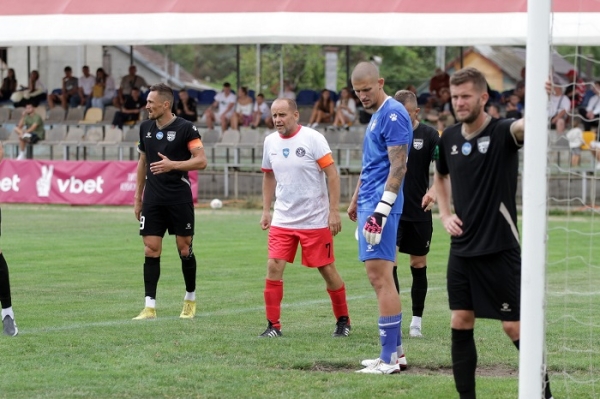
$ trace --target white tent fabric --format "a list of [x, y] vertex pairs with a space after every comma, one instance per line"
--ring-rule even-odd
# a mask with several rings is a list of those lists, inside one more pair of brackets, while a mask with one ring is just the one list
[[[527, 30], [526, 0], [378, 0], [358, 1], [336, 0], [154, 0], [3, 0], [0, 18], [0, 46], [106, 44], [228, 44], [281, 43], [347, 45], [474, 45], [478, 44], [499, 45], [525, 45]], [[553, 0], [552, 39], [554, 44], [600, 45], [600, 2], [593, 0]]]

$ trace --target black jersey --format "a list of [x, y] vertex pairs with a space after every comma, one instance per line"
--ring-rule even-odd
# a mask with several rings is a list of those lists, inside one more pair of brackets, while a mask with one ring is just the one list
[[497, 252], [511, 248], [519, 247], [517, 224], [516, 195], [518, 172], [518, 151], [523, 144], [517, 142], [510, 130], [513, 120], [490, 119], [489, 124], [478, 134], [468, 140], [461, 134], [462, 124], [457, 124], [446, 129], [441, 136], [439, 143], [439, 158], [436, 163], [437, 171], [442, 175], [450, 175], [453, 201], [455, 212], [462, 222], [463, 235], [451, 237], [451, 253], [460, 256], [478, 256]]
[[407, 167], [407, 171], [404, 180], [403, 192], [404, 196], [404, 203], [401, 220], [410, 221], [431, 221], [431, 211], [425, 212], [421, 206], [422, 199], [429, 187], [430, 165], [433, 160], [439, 138], [439, 134], [437, 130], [428, 125], [420, 123], [413, 133], [413, 145], [408, 158]]
[[175, 170], [165, 173], [154, 175], [150, 170], [151, 163], [160, 161], [159, 152], [172, 161], [182, 161], [189, 160], [192, 155], [188, 147], [189, 143], [195, 140], [200, 140], [200, 135], [193, 123], [178, 117], [168, 125], [159, 130], [154, 120], [148, 120], [141, 123], [140, 128], [140, 137], [138, 149], [146, 154], [147, 167], [146, 172], [146, 181], [143, 200], [145, 203], [162, 204], [175, 204], [192, 202], [191, 184], [187, 172]]

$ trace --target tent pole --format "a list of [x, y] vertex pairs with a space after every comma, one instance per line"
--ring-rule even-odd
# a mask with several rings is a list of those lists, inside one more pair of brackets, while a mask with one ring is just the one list
[[346, 45], [346, 58], [346, 86], [351, 87], [350, 65], [350, 46], [348, 45]]
[[256, 44], [256, 80], [255, 85], [256, 94], [260, 93], [261, 91], [261, 61], [262, 55], [261, 48], [261, 44]]
[[282, 43], [281, 45], [280, 58], [279, 66], [280, 80], [280, 86], [279, 97], [283, 97], [283, 94], [285, 90], [284, 86], [283, 67], [283, 59], [284, 47]]
[[130, 65], [134, 65], [133, 47], [133, 46], [134, 45], [130, 45]]
[[27, 72], [28, 80], [31, 72], [31, 47], [29, 46], [27, 46]]
[[463, 46], [461, 46], [459, 47], [460, 51], [460, 69], [464, 68], [464, 51]]
[[236, 45], [236, 77], [237, 87], [239, 91], [239, 87], [242, 85], [240, 75], [240, 45]]

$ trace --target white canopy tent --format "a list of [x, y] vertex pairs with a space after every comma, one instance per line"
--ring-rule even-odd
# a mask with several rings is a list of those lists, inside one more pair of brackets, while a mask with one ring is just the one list
[[[283, 1], [279, 0], [105, 0], [101, 1], [79, 0], [4, 0], [0, 17], [0, 46], [33, 46], [97, 44], [107, 45], [124, 44], [233, 44], [276, 43], [293, 44], [432, 46], [440, 45], [455, 46], [483, 44], [494, 45], [525, 45], [527, 34], [527, 0], [490, 1], [486, 0], [375, 0], [366, 1], [322, 0]], [[553, 44], [595, 45], [600, 43], [600, 2], [589, 0], [553, 0]]]

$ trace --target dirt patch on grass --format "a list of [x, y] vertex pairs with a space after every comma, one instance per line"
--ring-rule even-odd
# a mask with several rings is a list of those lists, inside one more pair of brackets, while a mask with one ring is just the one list
[[[320, 372], [353, 372], [361, 368], [360, 364], [348, 363], [315, 362], [311, 365], [299, 365], [292, 367], [298, 370]], [[507, 366], [482, 366], [477, 368], [476, 373], [477, 376], [492, 377], [518, 377], [518, 370]], [[445, 375], [452, 376], [452, 367], [439, 367], [435, 368], [431, 367], [415, 366], [410, 366], [400, 374], [425, 375]]]

